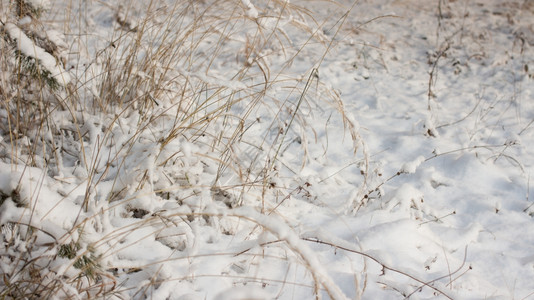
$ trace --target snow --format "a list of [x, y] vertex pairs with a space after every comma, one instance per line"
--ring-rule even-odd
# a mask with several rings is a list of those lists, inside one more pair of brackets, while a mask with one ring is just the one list
[[[42, 126], [21, 133], [4, 124], [0, 131], [0, 205], [2, 290], [7, 282], [30, 283], [31, 269], [40, 268], [40, 279], [56, 287], [55, 298], [156, 299], [380, 299], [528, 299], [534, 296], [534, 188], [531, 176], [534, 172], [534, 5], [528, 1], [447, 1], [381, 0], [352, 2], [346, 1], [189, 1], [143, 1], [71, 2], [33, 0], [32, 5], [49, 8], [46, 35], [68, 52], [69, 73], [17, 26], [30, 20], [2, 25], [22, 53], [37, 60], [63, 85], [76, 85], [77, 105], [70, 105], [72, 96], [57, 95], [46, 109], [49, 118]], [[65, 245], [78, 245], [74, 258], [57, 255]], [[95, 278], [77, 264], [85, 260], [96, 262]], [[1, 121], [7, 124], [10, 113], [7, 104], [0, 109]], [[135, 17], [136, 31], [117, 26]], [[131, 59], [139, 63], [124, 72]]]
[[425, 157], [423, 156], [418, 156], [414, 161], [403, 164], [403, 165], [400, 172], [405, 173], [415, 173], [417, 168], [418, 167], [425, 161]]
[[247, 16], [253, 19], [256, 19], [258, 16], [258, 12], [255, 7], [250, 1], [251, 0], [241, 0], [242, 4], [247, 8], [247, 13], [246, 11]]
[[52, 77], [56, 79], [59, 84], [65, 86], [70, 82], [70, 75], [61, 67], [53, 56], [40, 47], [35, 44], [26, 34], [15, 25], [11, 23], [7, 23], [4, 27], [12, 39], [16, 40], [17, 45], [17, 49], [21, 51], [25, 56], [33, 58], [39, 61], [39, 64], [45, 68], [50, 73]]

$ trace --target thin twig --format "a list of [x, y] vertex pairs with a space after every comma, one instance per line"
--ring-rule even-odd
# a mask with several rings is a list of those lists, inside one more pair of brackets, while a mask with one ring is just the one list
[[[383, 269], [392, 271], [400, 274], [412, 279], [413, 280], [422, 284], [422, 286], [427, 286], [432, 289], [448, 298], [452, 300], [453, 298], [449, 296], [444, 292], [437, 288], [430, 285], [432, 283], [445, 277], [438, 278], [429, 282], [426, 282], [420, 279], [419, 279], [412, 275], [405, 272], [389, 266], [379, 260], [373, 256], [364, 252], [352, 249], [347, 248], [333, 243], [327, 242], [314, 238], [302, 238], [303, 240], [320, 244], [328, 245], [332, 247], [361, 255], [370, 259], [381, 265]], [[460, 268], [451, 274], [453, 274], [459, 271], [462, 268]], [[446, 277], [450, 275], [446, 275]], [[467, 252], [467, 245], [466, 250]], [[465, 263], [465, 257], [464, 260]]]

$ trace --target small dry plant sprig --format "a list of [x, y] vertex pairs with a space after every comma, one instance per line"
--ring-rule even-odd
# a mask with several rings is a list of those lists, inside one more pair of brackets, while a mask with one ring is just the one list
[[[213, 241], [244, 232], [237, 240], [245, 243], [272, 234], [288, 247], [274, 248], [275, 253], [285, 253], [279, 263], [293, 267], [288, 261], [297, 259], [311, 278], [306, 284], [296, 280], [294, 285], [312, 285], [317, 298], [323, 289], [333, 298], [344, 298], [343, 294], [324, 270], [311, 250], [299, 242], [297, 234], [277, 217], [277, 201], [291, 193], [291, 178], [283, 177], [293, 169], [281, 159], [288, 148], [293, 147], [304, 153], [298, 165], [304, 166], [308, 159], [308, 141], [318, 139], [308, 121], [317, 109], [338, 111], [354, 143], [354, 153], [361, 142], [354, 120], [346, 115], [339, 95], [322, 84], [318, 75], [318, 68], [332, 44], [322, 33], [323, 24], [305, 6], [284, 1], [159, 1], [94, 2], [73, 0], [66, 3], [52, 2], [77, 26], [68, 26], [69, 72], [65, 73], [63, 56], [58, 56], [55, 65], [61, 72], [38, 67], [40, 60], [33, 55], [36, 68], [27, 67], [32, 61], [2, 61], [2, 67], [17, 77], [2, 77], [3, 116], [2, 147], [13, 154], [2, 158], [16, 170], [1, 191], [3, 208], [9, 210], [1, 225], [13, 224], [16, 230], [0, 249], [4, 263], [21, 262], [17, 267], [3, 271], [4, 297], [125, 297], [142, 294], [146, 296], [171, 278], [195, 278], [194, 274], [167, 275], [161, 254], [188, 252], [192, 260], [199, 244], [209, 249]], [[312, 54], [317, 44], [322, 46], [314, 66], [294, 66], [298, 56]], [[3, 20], [3, 51], [13, 51], [14, 35]], [[108, 32], [91, 32], [93, 18], [109, 25]], [[151, 248], [144, 262], [135, 262], [131, 252]], [[236, 273], [234, 278], [247, 278], [243, 272], [224, 268], [206, 276], [221, 276], [225, 272]], [[142, 288], [127, 278], [148, 274]], [[41, 48], [52, 56], [59, 50], [43, 42]], [[200, 255], [216, 257], [221, 249], [212, 249]], [[15, 242], [30, 251], [10, 251]], [[38, 35], [19, 30], [37, 44]], [[241, 262], [245, 270], [257, 261]], [[231, 251], [238, 256], [243, 247]], [[18, 51], [31, 58], [30, 52]]]

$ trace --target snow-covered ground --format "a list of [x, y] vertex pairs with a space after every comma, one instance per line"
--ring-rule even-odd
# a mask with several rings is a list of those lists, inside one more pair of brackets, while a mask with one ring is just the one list
[[[51, 109], [46, 124], [17, 137], [2, 126], [0, 181], [2, 240], [0, 266], [3, 276], [1, 296], [126, 299], [312, 299], [316, 297], [346, 299], [534, 299], [534, 177], [534, 71], [534, 2], [529, 0], [447, 0], [425, 1], [408, 0], [316, 1], [128, 1], [52, 1], [43, 22], [66, 36], [70, 90], [55, 97], [64, 103]], [[0, 110], [3, 124], [9, 122], [5, 104]]]

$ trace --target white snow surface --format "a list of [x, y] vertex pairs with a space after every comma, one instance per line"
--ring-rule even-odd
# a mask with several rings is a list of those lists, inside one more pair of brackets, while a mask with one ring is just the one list
[[[82, 294], [67, 282], [57, 297], [82, 299], [88, 295], [108, 299], [314, 299], [316, 294], [327, 299], [534, 299], [534, 118], [534, 5], [533, 1], [465, 0], [439, 1], [392, 0], [359, 1], [343, 20], [353, 2], [292, 1], [286, 5], [301, 5], [314, 14], [316, 35], [291, 64], [287, 63], [291, 55], [275, 52], [275, 43], [243, 60], [240, 41], [254, 38], [247, 28], [278, 14], [266, 2], [242, 0], [247, 20], [238, 26], [219, 30], [237, 30], [234, 38], [223, 41], [228, 50], [211, 62], [212, 44], [197, 46], [192, 39], [182, 41], [199, 47], [198, 61], [210, 61], [209, 70], [178, 65], [175, 70], [189, 83], [217, 84], [244, 97], [249, 86], [260, 87], [235, 75], [243, 63], [255, 62], [281, 81], [265, 94], [269, 102], [249, 113], [247, 103], [236, 102], [231, 113], [248, 116], [213, 124], [206, 135], [185, 131], [163, 146], [160, 139], [171, 134], [173, 117], [186, 107], [217, 94], [211, 89], [176, 106], [167, 94], [156, 96], [155, 118], [149, 122], [140, 117], [142, 111], [97, 113], [88, 110], [73, 123], [71, 112], [55, 112], [55, 124], [65, 132], [56, 165], [46, 165], [57, 156], [42, 157], [26, 167], [20, 160], [10, 161], [10, 137], [3, 132], [0, 170], [1, 220], [3, 241], [0, 271], [10, 276], [18, 266], [9, 259], [19, 253], [56, 257], [58, 246], [79, 241], [78, 258], [92, 252], [102, 274], [99, 287]], [[85, 64], [86, 59], [118, 37], [112, 11], [123, 1], [91, 1], [91, 5], [69, 5], [69, 9], [87, 9], [74, 28], [86, 26], [84, 35], [70, 34], [72, 77], [98, 73], [104, 63]], [[29, 39], [12, 24], [4, 26], [25, 54], [39, 59], [61, 83], [71, 79], [38, 48], [27, 45]], [[43, 278], [77, 275], [73, 259], [61, 258], [42, 265]], [[282, 28], [276, 33], [298, 45], [307, 39], [306, 32]], [[208, 138], [225, 132], [224, 141], [239, 140], [245, 141], [220, 155], [221, 146]], [[31, 249], [16, 238], [17, 230], [26, 234], [30, 225], [38, 229]], [[301, 92], [284, 90], [284, 78], [292, 75], [301, 78]], [[248, 171], [230, 163], [222, 172], [218, 163], [231, 155], [250, 167]], [[63, 19], [58, 11], [67, 11], [61, 1], [51, 1], [51, 15]], [[99, 88], [92, 81], [79, 92], [90, 99]], [[248, 129], [238, 137], [225, 130], [233, 122]], [[333, 101], [321, 101], [329, 96], [339, 100], [348, 115], [344, 120]], [[84, 135], [84, 144], [68, 139], [79, 129]], [[258, 168], [273, 166], [265, 183]], [[321, 89], [315, 80], [305, 86], [312, 73], [328, 88]], [[288, 15], [279, 26], [300, 23]], [[207, 119], [214, 106], [199, 106]], [[261, 181], [240, 187], [243, 178]], [[16, 141], [21, 145], [35, 143], [28, 137]], [[192, 1], [201, 8], [215, 2]], [[143, 6], [143, 0], [133, 0], [131, 7]], [[196, 120], [184, 120], [192, 129]], [[167, 89], [181, 90], [180, 83]], [[136, 132], [144, 124], [150, 129]], [[150, 55], [150, 48], [138, 56]], [[15, 223], [27, 224], [13, 229]]]

